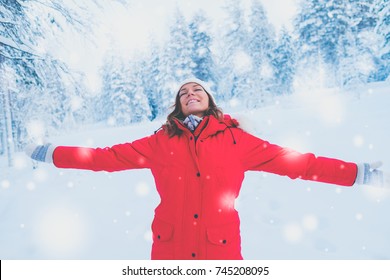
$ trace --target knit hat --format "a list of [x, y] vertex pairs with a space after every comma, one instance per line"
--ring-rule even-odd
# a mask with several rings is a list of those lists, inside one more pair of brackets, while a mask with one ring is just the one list
[[196, 83], [203, 87], [203, 88], [209, 95], [215, 104], [215, 99], [211, 90], [209, 83], [201, 80], [197, 78], [188, 78], [181, 82], [177, 90], [177, 92], [178, 94], [180, 90], [185, 84], [192, 83]]

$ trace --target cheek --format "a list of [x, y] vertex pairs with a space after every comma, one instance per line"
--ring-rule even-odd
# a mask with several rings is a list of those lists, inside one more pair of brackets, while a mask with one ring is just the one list
[[203, 99], [203, 102], [202, 102], [205, 107], [206, 105], [206, 109], [209, 105], [209, 99], [207, 94], [205, 92], [205, 95]]
[[184, 102], [182, 97], [179, 101], [179, 107], [180, 109], [184, 108]]

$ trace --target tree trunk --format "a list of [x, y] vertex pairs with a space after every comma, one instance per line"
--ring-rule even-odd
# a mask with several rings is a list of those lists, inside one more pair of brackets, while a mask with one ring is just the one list
[[8, 166], [11, 167], [13, 166], [14, 144], [12, 132], [12, 126], [11, 111], [9, 91], [7, 86], [8, 82], [7, 80], [8, 78], [7, 72], [4, 66], [4, 61], [0, 55], [0, 71], [3, 78], [0, 83], [1, 87], [0, 88], [0, 92], [2, 99], [2, 107], [4, 123], [4, 138], [5, 150], [7, 155], [8, 161]]
[[14, 145], [13, 141], [12, 130], [11, 114], [10, 109], [10, 103], [9, 92], [7, 91], [8, 92], [3, 92], [3, 108], [5, 127], [5, 137], [6, 141], [5, 141], [8, 160], [8, 166], [11, 167], [13, 166]]

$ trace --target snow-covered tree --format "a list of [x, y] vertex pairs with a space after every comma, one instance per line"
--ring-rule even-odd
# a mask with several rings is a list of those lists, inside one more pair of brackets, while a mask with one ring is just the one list
[[145, 93], [142, 76], [144, 75], [142, 71], [144, 63], [140, 60], [133, 63], [129, 63], [130, 69], [128, 77], [127, 76], [128, 84], [127, 94], [130, 98], [131, 112], [130, 119], [131, 123], [143, 121], [151, 118], [151, 113], [149, 101]]
[[179, 8], [176, 8], [176, 12], [174, 13], [173, 20], [170, 26], [170, 33], [169, 40], [166, 46], [166, 54], [167, 60], [165, 61], [168, 65], [168, 71], [167, 75], [171, 76], [174, 82], [178, 82], [192, 75], [191, 70], [194, 65], [191, 57], [193, 48], [193, 43], [190, 34], [191, 34], [186, 21], [183, 14]]
[[[363, 55], [359, 50], [357, 44], [356, 38], [352, 32], [348, 32], [340, 38], [340, 44], [338, 44], [339, 63], [337, 69], [337, 84], [343, 87], [349, 88], [351, 87], [360, 86], [361, 84], [366, 82], [371, 70], [370, 67], [369, 58], [363, 56]], [[367, 69], [366, 73], [363, 73], [363, 68]]]
[[234, 97], [238, 97], [246, 91], [241, 87], [246, 85], [245, 80], [249, 71], [252, 66], [252, 62], [247, 50], [248, 42], [248, 31], [245, 22], [244, 11], [240, 4], [241, 2], [232, 0], [228, 0], [223, 7], [226, 14], [225, 19], [221, 28], [222, 32], [222, 36], [219, 43], [220, 44], [218, 56], [216, 64], [220, 65], [217, 76], [219, 81], [219, 89], [218, 96], [221, 100], [228, 101]]
[[103, 81], [102, 92], [99, 102], [99, 109], [98, 114], [100, 115], [99, 120], [103, 121], [107, 121], [109, 125], [122, 125], [130, 123], [131, 108], [130, 104], [131, 102], [130, 98], [127, 94], [127, 81], [126, 72], [128, 71], [121, 57], [111, 54], [110, 56], [106, 56], [104, 66], [102, 72]]
[[246, 80], [247, 85], [246, 96], [250, 98], [250, 103], [252, 107], [262, 105], [267, 97], [275, 93], [273, 84], [275, 83], [275, 71], [272, 63], [273, 57], [272, 59], [273, 50], [275, 47], [275, 32], [273, 27], [270, 23], [263, 5], [257, 0], [252, 0], [249, 18], [248, 49], [248, 53], [250, 56], [252, 64], [252, 68], [248, 73], [248, 77]]
[[295, 45], [291, 36], [288, 31], [284, 27], [280, 32], [279, 39], [277, 45], [273, 51], [272, 59], [272, 63], [274, 71], [275, 79], [273, 90], [274, 94], [289, 94], [293, 92], [293, 83], [295, 75], [296, 67], [296, 56]]
[[177, 7], [176, 8], [171, 22], [169, 25], [169, 35], [166, 42], [165, 41], [162, 47], [159, 56], [158, 80], [162, 103], [160, 107], [165, 111], [171, 106], [175, 96], [178, 83], [192, 75], [191, 70], [194, 64], [193, 64], [191, 56], [193, 46], [188, 25], [181, 10]]
[[127, 125], [131, 123], [138, 122], [151, 118], [151, 113], [149, 100], [145, 93], [143, 76], [146, 75], [144, 66], [145, 65], [142, 61], [141, 56], [138, 56], [138, 60], [133, 58], [126, 60], [123, 58], [118, 56], [112, 55], [110, 60], [107, 57], [103, 72], [103, 92], [99, 99], [100, 108], [102, 108], [102, 115], [100, 120], [106, 121], [111, 125]]
[[249, 40], [249, 47], [250, 55], [253, 59], [253, 64], [256, 69], [260, 69], [263, 64], [268, 64], [271, 57], [271, 53], [275, 46], [275, 32], [273, 27], [270, 23], [268, 19], [267, 15], [263, 6], [259, 0], [252, 0], [249, 18], [250, 25]]
[[191, 70], [194, 76], [204, 81], [209, 82], [213, 86], [212, 89], [215, 90], [218, 88], [215, 73], [216, 70], [212, 52], [211, 53], [212, 38], [209, 33], [210, 27], [210, 22], [205, 16], [204, 11], [198, 11], [193, 18], [189, 25], [193, 46], [191, 57], [193, 65]]
[[[78, 74], [70, 73], [69, 68], [64, 62], [55, 57], [62, 44], [61, 38], [73, 30], [88, 38], [86, 31], [90, 31], [89, 26], [92, 21], [85, 7], [96, 7], [96, 0], [89, 3], [79, 3], [75, 1], [67, 1], [63, 3], [59, 1], [30, 1], [0, 0], [0, 58], [2, 71], [7, 67], [11, 69], [13, 74], [8, 77], [8, 82], [14, 84], [13, 90], [2, 85], [1, 94], [9, 95], [12, 106], [8, 107], [11, 111], [12, 131], [7, 133], [5, 127], [5, 121], [0, 121], [0, 132], [7, 140], [5, 144], [9, 143], [19, 149], [30, 139], [27, 130], [28, 121], [38, 116], [47, 126], [58, 129], [60, 124], [67, 119], [65, 109], [67, 103], [71, 105], [72, 96], [83, 93], [79, 91], [72, 92], [64, 90], [68, 79], [74, 81]], [[79, 84], [82, 79], [76, 78]], [[5, 106], [0, 109], [6, 110]], [[50, 102], [57, 99], [57, 102]], [[83, 17], [79, 16], [82, 12]], [[74, 116], [73, 112], [70, 116]]]
[[375, 3], [375, 11], [378, 15], [378, 19], [376, 27], [376, 31], [380, 38], [380, 45], [381, 47], [379, 51], [379, 57], [380, 59], [378, 67], [379, 68], [376, 75], [378, 80], [384, 80], [390, 76], [390, 0], [380, 0], [382, 1], [377, 0]]
[[[295, 27], [300, 44], [297, 48], [301, 51], [299, 60], [305, 65], [301, 68], [308, 69], [313, 60], [318, 62], [314, 65], [319, 65], [318, 61], [323, 60], [328, 70], [327, 81], [325, 82], [329, 85], [335, 84], [335, 76], [337, 67], [339, 62], [339, 58], [337, 52], [340, 39], [347, 31], [349, 27], [349, 21], [350, 17], [346, 1], [336, 0], [326, 1], [328, 0], [303, 0], [300, 4], [300, 10], [295, 21]], [[312, 72], [320, 72], [324, 69], [312, 69]]]
[[12, 113], [12, 105], [11, 94], [14, 90], [12, 75], [15, 73], [12, 73], [13, 69], [2, 62], [3, 59], [0, 56], [0, 71], [2, 78], [0, 81], [1, 94], [0, 102], [2, 110], [1, 109], [0, 124], [2, 129], [0, 133], [1, 139], [1, 149], [2, 153], [6, 153], [8, 157], [8, 165], [13, 167], [13, 156], [15, 147], [14, 146], [13, 133], [12, 124], [13, 126]]
[[147, 97], [150, 110], [150, 120], [153, 120], [159, 116], [163, 115], [166, 111], [167, 108], [164, 108], [165, 103], [163, 99], [162, 80], [163, 82], [165, 73], [161, 72], [160, 52], [161, 52], [159, 45], [156, 42], [152, 41], [150, 48], [150, 54], [146, 56], [142, 62], [140, 63], [141, 67], [140, 71], [141, 75], [142, 83], [146, 97]]

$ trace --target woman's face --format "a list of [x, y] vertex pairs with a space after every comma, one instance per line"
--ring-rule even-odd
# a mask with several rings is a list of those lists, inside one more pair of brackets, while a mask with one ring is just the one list
[[199, 117], [204, 117], [204, 112], [208, 109], [209, 105], [209, 99], [208, 95], [201, 85], [196, 83], [192, 82], [183, 85], [179, 91], [179, 96], [182, 112], [185, 117], [191, 114], [195, 115]]

